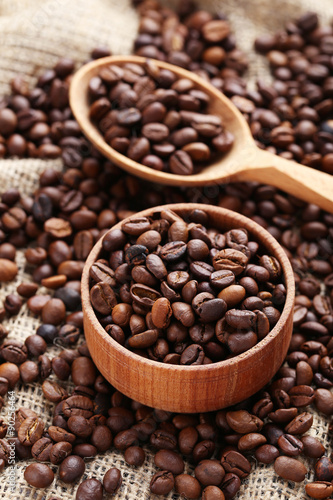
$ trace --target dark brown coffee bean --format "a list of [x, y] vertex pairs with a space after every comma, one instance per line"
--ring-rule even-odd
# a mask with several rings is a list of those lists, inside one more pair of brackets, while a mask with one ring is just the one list
[[49, 486], [53, 482], [54, 478], [54, 474], [52, 470], [45, 464], [33, 463], [26, 468], [24, 472], [24, 477], [28, 484], [36, 488], [45, 488]]
[[333, 477], [333, 464], [330, 458], [324, 456], [320, 458], [319, 459], [315, 465], [315, 475], [317, 480], [322, 481], [326, 481], [331, 482]]
[[48, 433], [53, 441], [58, 442], [66, 441], [72, 444], [75, 440], [76, 439], [75, 435], [58, 426], [50, 426], [48, 429]]
[[92, 479], [87, 479], [82, 482], [79, 486], [76, 492], [76, 500], [102, 500], [103, 496], [103, 487], [100, 481], [94, 478], [90, 478]]
[[96, 369], [94, 364], [90, 358], [84, 356], [80, 356], [73, 361], [71, 368], [71, 374], [74, 384], [78, 385], [87, 386], [91, 386], [94, 384], [96, 377]]
[[83, 444], [77, 444], [73, 449], [73, 453], [83, 458], [92, 458], [96, 456], [97, 452], [97, 450], [93, 445], [85, 443], [81, 443]]
[[198, 480], [192, 476], [188, 474], [181, 474], [176, 476], [174, 482], [174, 486], [176, 493], [180, 494], [180, 495], [190, 499], [194, 499], [199, 498], [201, 493], [201, 489], [200, 484]]
[[49, 453], [49, 459], [52, 464], [57, 465], [61, 463], [67, 456], [71, 454], [72, 450], [72, 444], [68, 442], [64, 441], [60, 441], [52, 446]]
[[0, 280], [6, 282], [12, 281], [16, 276], [18, 272], [18, 268], [16, 264], [10, 260], [6, 258], [0, 258]]
[[199, 463], [196, 467], [194, 471], [195, 476], [198, 480], [202, 486], [214, 485], [217, 486], [221, 483], [225, 475], [225, 471], [221, 464], [212, 460], [204, 460]]
[[191, 175], [193, 172], [193, 163], [190, 155], [185, 151], [181, 150], [177, 150], [171, 155], [169, 163], [171, 172], [177, 175]]
[[151, 480], [150, 485], [150, 490], [153, 494], [162, 495], [167, 495], [173, 488], [175, 484], [174, 478], [171, 472], [165, 471], [161, 471], [156, 473], [155, 473]]
[[248, 460], [240, 453], [236, 451], [231, 450], [226, 452], [222, 453], [221, 464], [226, 473], [231, 473], [235, 474], [241, 478], [245, 477], [249, 474], [251, 470], [251, 466]]
[[119, 489], [121, 486], [122, 482], [122, 478], [120, 470], [116, 468], [110, 468], [105, 474], [103, 480], [103, 486], [106, 492], [112, 494], [116, 493]]
[[41, 437], [43, 438], [38, 439], [33, 445], [31, 449], [32, 456], [35, 460], [43, 462], [51, 460], [50, 459], [50, 453], [53, 445], [51, 439], [50, 439], [46, 437]]
[[279, 450], [274, 446], [270, 444], [265, 444], [261, 446], [255, 451], [255, 456], [258, 461], [265, 464], [269, 464], [273, 463], [275, 459], [279, 456]]
[[113, 307], [117, 304], [117, 300], [114, 292], [108, 283], [101, 281], [92, 287], [90, 293], [90, 297], [93, 307], [100, 313], [106, 315], [111, 312]]
[[262, 430], [263, 422], [259, 418], [255, 416], [244, 410], [239, 410], [237, 411], [233, 411], [227, 412], [226, 416], [228, 424], [233, 430], [242, 434], [246, 434], [250, 432], [254, 432]]
[[78, 456], [72, 455], [65, 458], [61, 463], [59, 469], [59, 477], [63, 482], [68, 483], [72, 483], [82, 476], [85, 470], [85, 464], [83, 459]]
[[283, 434], [285, 435], [280, 436], [277, 443], [279, 448], [280, 448], [285, 455], [292, 456], [292, 457], [297, 456], [301, 454], [303, 450], [303, 442], [294, 436], [287, 434]]
[[307, 471], [305, 465], [301, 462], [293, 458], [282, 456], [277, 457], [274, 463], [274, 467], [276, 474], [286, 480], [297, 482], [302, 482], [305, 478]]
[[43, 433], [44, 429], [44, 424], [41, 419], [34, 417], [28, 417], [23, 421], [18, 430], [18, 437], [21, 443], [25, 446], [30, 446], [40, 439]]
[[302, 434], [308, 431], [312, 425], [313, 420], [313, 416], [310, 413], [304, 412], [295, 417], [285, 428], [285, 431], [290, 434], [295, 435]]
[[127, 448], [124, 453], [124, 457], [127, 464], [134, 466], [140, 466], [144, 463], [145, 459], [145, 453], [143, 449], [141, 447], [137, 446], [132, 446], [128, 448]]
[[155, 454], [154, 459], [155, 465], [161, 469], [168, 471], [175, 475], [183, 474], [184, 468], [184, 463], [180, 455], [174, 451], [170, 450], [162, 449]]
[[311, 497], [317, 499], [326, 498], [332, 494], [333, 492], [333, 486], [330, 482], [320, 481], [316, 481], [311, 483], [307, 483], [305, 486], [306, 493]]
[[[67, 397], [67, 393], [65, 389], [63, 388], [58, 384], [57, 383], [46, 380], [42, 383], [42, 388], [45, 398], [50, 401], [54, 402], [58, 402]], [[50, 372], [51, 370], [51, 362], [50, 364]], [[45, 363], [43, 368], [45, 369]]]

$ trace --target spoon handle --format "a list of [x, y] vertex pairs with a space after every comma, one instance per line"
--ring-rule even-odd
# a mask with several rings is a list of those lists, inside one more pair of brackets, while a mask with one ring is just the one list
[[237, 176], [238, 180], [252, 180], [273, 185], [303, 200], [317, 205], [323, 209], [333, 213], [333, 176], [331, 175], [286, 159], [263, 150], [258, 149], [255, 155], [249, 157], [246, 166], [250, 168], [245, 169]]

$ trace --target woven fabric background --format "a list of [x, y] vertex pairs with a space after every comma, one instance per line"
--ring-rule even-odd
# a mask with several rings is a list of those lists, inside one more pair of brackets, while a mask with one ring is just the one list
[[[87, 59], [92, 48], [98, 45], [108, 45], [114, 54], [130, 53], [137, 28], [138, 16], [127, 0], [0, 0], [0, 96], [10, 92], [9, 80], [17, 74], [25, 74], [29, 83], [34, 84], [36, 78], [44, 69], [52, 67], [60, 56], [66, 55], [81, 63]], [[307, 10], [316, 10], [325, 24], [333, 17], [333, 0], [281, 0], [274, 2], [267, 0], [202, 0], [201, 5], [212, 11], [222, 11], [228, 15], [237, 39], [238, 46], [248, 53], [250, 63], [249, 78], [252, 83], [260, 76], [268, 79], [269, 75], [263, 58], [254, 54], [252, 48], [255, 37], [260, 33], [281, 30], [285, 23]], [[92, 461], [87, 460], [84, 478], [91, 477], [102, 479], [105, 471], [114, 465], [122, 470], [123, 484], [115, 498], [144, 500], [153, 497], [149, 491], [150, 478], [155, 470], [152, 457], [148, 452], [145, 465], [138, 469], [127, 466], [119, 452], [113, 451], [99, 456]], [[305, 499], [304, 484], [289, 483], [275, 476], [273, 466], [256, 466], [252, 459], [254, 470], [243, 484], [237, 498], [269, 500]], [[13, 500], [45, 500], [55, 496], [67, 500], [74, 498], [78, 484], [68, 487], [56, 477], [52, 486], [45, 491], [29, 487], [22, 476], [26, 465], [19, 461], [17, 468], [15, 493], [10, 492], [8, 470], [2, 473], [0, 479], [0, 499]], [[37, 187], [39, 173], [45, 169], [49, 162], [38, 160], [0, 160], [0, 193], [10, 187], [18, 187], [22, 194], [31, 194]], [[48, 425], [51, 421], [53, 405], [45, 400], [39, 385], [31, 384], [24, 387], [16, 387], [16, 407], [24, 406], [34, 409]], [[39, 323], [24, 306], [18, 316], [4, 323], [11, 336], [22, 340], [34, 332]], [[22, 252], [18, 252], [17, 261], [20, 271], [14, 283], [0, 287], [0, 302], [9, 293], [15, 291], [17, 284], [29, 279]], [[328, 430], [328, 420], [316, 413], [310, 434], [320, 438], [330, 454]], [[61, 169], [61, 160], [51, 162], [52, 166]], [[6, 418], [8, 410], [5, 404], [0, 416]], [[162, 2], [171, 7], [177, 4], [176, 0]], [[51, 356], [60, 350], [54, 346]], [[185, 471], [191, 471], [188, 464]], [[169, 495], [176, 500], [177, 495]], [[307, 480], [314, 479], [310, 475]]]

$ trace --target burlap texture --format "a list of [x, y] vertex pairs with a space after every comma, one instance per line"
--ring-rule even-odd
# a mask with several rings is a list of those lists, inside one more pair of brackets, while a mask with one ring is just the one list
[[[139, 19], [127, 0], [0, 0], [0, 95], [8, 94], [10, 79], [17, 74], [25, 74], [32, 85], [43, 69], [52, 67], [60, 56], [66, 55], [84, 63], [91, 49], [98, 45], [108, 45], [114, 54], [130, 54]], [[250, 62], [249, 80], [253, 83], [259, 76], [269, 78], [264, 59], [254, 54], [252, 47], [256, 34], [282, 29], [286, 22], [307, 10], [315, 10], [320, 14], [322, 21], [327, 23], [333, 13], [333, 0], [281, 0], [274, 2], [267, 0], [202, 0], [201, 5], [212, 11], [221, 11], [227, 14], [236, 34], [238, 46], [248, 53]], [[148, 452], [145, 465], [137, 469], [126, 466], [121, 454], [115, 450], [86, 461], [86, 472], [83, 478], [94, 477], [101, 479], [108, 468], [115, 466], [122, 470], [123, 484], [119, 492], [114, 498], [131, 499], [145, 499], [154, 497], [149, 492], [150, 479], [155, 469], [152, 458]], [[243, 484], [237, 498], [270, 500], [305, 499], [304, 486], [284, 481], [276, 476], [272, 466], [256, 466], [253, 458], [252, 463], [255, 470]], [[46, 500], [54, 495], [63, 499], [73, 499], [78, 485], [67, 486], [56, 477], [52, 486], [45, 491], [29, 487], [23, 478], [23, 473], [27, 464], [18, 462], [15, 493], [10, 492], [8, 486], [9, 477], [7, 470], [2, 473], [0, 479], [0, 499]], [[1, 160], [0, 165], [0, 193], [11, 186], [19, 188], [22, 194], [31, 194], [37, 186], [39, 173], [45, 169], [49, 162], [36, 160]], [[52, 418], [52, 405], [44, 399], [39, 384], [31, 384], [16, 388], [16, 407], [25, 406], [33, 409], [49, 424]], [[18, 316], [5, 322], [5, 326], [10, 332], [10, 337], [22, 339], [35, 332], [39, 322], [24, 306]], [[328, 432], [328, 420], [316, 413], [310, 434], [319, 437], [327, 449], [331, 453]], [[17, 284], [29, 279], [22, 252], [18, 252], [17, 262], [21, 271], [14, 282], [0, 288], [0, 302], [9, 293], [15, 291]], [[61, 160], [49, 163], [61, 170]], [[6, 419], [7, 410], [6, 404], [0, 415]], [[163, 2], [169, 6], [177, 4], [176, 0]], [[51, 357], [61, 349], [55, 347], [50, 352]], [[191, 468], [186, 464], [186, 472]], [[308, 481], [314, 479], [309, 474]], [[178, 495], [170, 495], [171, 499]]]

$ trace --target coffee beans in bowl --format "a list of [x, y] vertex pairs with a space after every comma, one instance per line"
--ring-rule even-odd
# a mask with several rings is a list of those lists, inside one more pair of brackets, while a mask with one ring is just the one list
[[[264, 385], [278, 369], [287, 350], [291, 332], [291, 316], [294, 290], [293, 276], [284, 253], [272, 236], [247, 218], [221, 208], [194, 204], [179, 204], [153, 208], [126, 219], [112, 228], [96, 245], [89, 256], [84, 269], [82, 290], [85, 330], [88, 345], [95, 362], [102, 373], [117, 389], [145, 404], [173, 411], [207, 411], [232, 404], [247, 397]], [[188, 390], [192, 399], [183, 398]]]
[[232, 148], [234, 137], [232, 133], [225, 129], [221, 117], [208, 112], [211, 97], [196, 86], [193, 80], [178, 75], [169, 69], [161, 67], [152, 59], [137, 58], [137, 62], [123, 62], [100, 65], [97, 74], [91, 78], [88, 87], [90, 106], [89, 117], [103, 135], [105, 142], [118, 152], [132, 160], [152, 169], [179, 175], [190, 175], [197, 172], [201, 166], [206, 165], [218, 155], [228, 152]]

